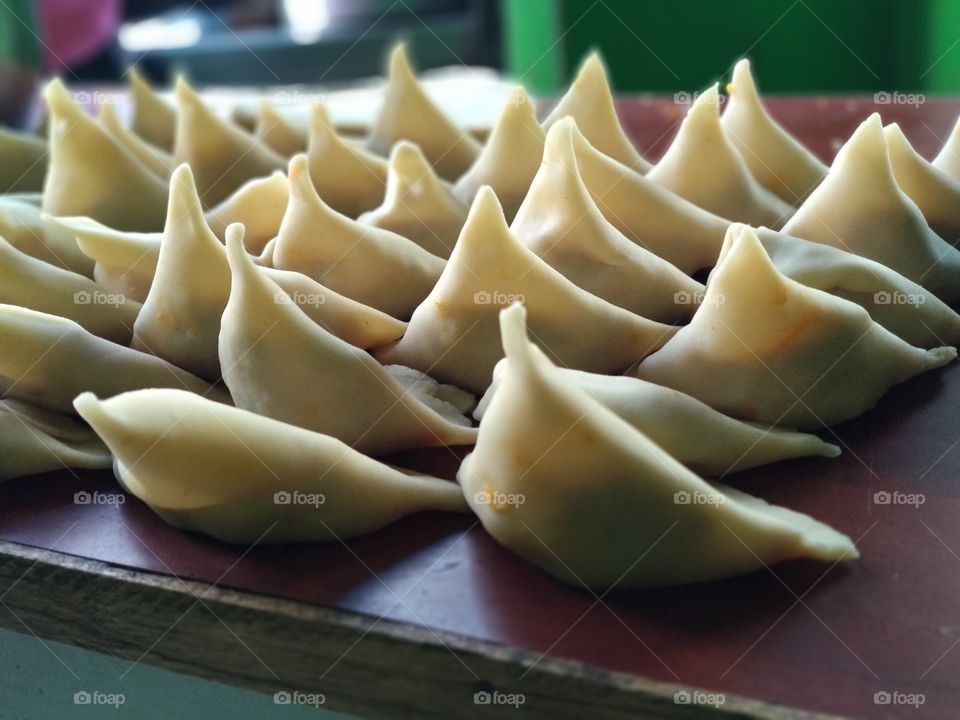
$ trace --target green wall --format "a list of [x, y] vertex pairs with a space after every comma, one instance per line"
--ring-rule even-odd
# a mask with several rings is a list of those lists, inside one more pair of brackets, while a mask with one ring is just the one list
[[870, 92], [883, 91], [960, 93], [960, 3], [954, 0], [673, 0], [503, 0], [506, 68], [536, 92], [552, 93], [562, 89], [586, 52], [599, 47], [607, 61], [615, 88], [620, 92], [696, 90], [725, 75], [734, 62], [745, 54], [753, 60], [764, 92]]

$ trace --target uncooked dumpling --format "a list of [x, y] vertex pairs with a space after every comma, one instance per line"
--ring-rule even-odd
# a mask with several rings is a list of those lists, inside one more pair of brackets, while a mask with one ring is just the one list
[[900, 188], [917, 205], [931, 229], [945, 241], [955, 244], [960, 240], [960, 183], [930, 163], [914, 149], [898, 125], [894, 122], [883, 129], [895, 179]]
[[155, 274], [162, 233], [137, 233], [115, 230], [87, 217], [49, 218], [48, 222], [64, 233], [77, 245], [85, 260], [96, 264], [92, 269], [93, 279], [107, 291], [121, 294], [130, 299], [142, 303], [146, 298]]
[[111, 467], [112, 459], [110, 452], [93, 431], [82, 422], [73, 417], [52, 411], [29, 403], [8, 399], [0, 401], [0, 481], [30, 475], [68, 468], [89, 468], [102, 469]]
[[727, 87], [728, 101], [720, 121], [726, 135], [739, 151], [751, 173], [761, 185], [791, 205], [799, 205], [827, 175], [828, 167], [824, 164], [769, 115], [759, 97], [751, 72], [749, 59], [741, 59], [734, 67], [731, 83]]
[[213, 207], [222, 201], [248, 180], [269, 175], [274, 171], [283, 169], [286, 163], [284, 158], [270, 149], [254, 136], [215, 115], [182, 77], [177, 80], [176, 93], [178, 105], [176, 139], [174, 161], [176, 165], [188, 163], [192, 168], [203, 207]]
[[0, 337], [5, 338], [0, 350], [0, 395], [35, 403], [54, 410], [72, 412], [72, 401], [79, 393], [90, 390], [108, 397], [129, 390], [153, 387], [175, 387], [206, 395], [218, 401], [230, 402], [225, 392], [159, 358], [117, 344], [91, 334], [71, 320], [11, 305], [0, 305]]
[[312, 185], [305, 155], [297, 155], [291, 161], [289, 171], [291, 198], [282, 222], [273, 256], [273, 267], [301, 272], [342, 294], [401, 319], [407, 319], [420, 301], [427, 296], [443, 269], [444, 260], [428, 252], [413, 242], [393, 233], [366, 225], [336, 212], [321, 199]]
[[211, 228], [218, 238], [224, 239], [227, 226], [235, 222], [244, 224], [246, 230], [245, 241], [250, 252], [257, 254], [261, 253], [269, 241], [276, 237], [289, 200], [289, 182], [284, 172], [278, 171], [267, 177], [250, 180], [239, 188], [229, 197], [206, 213], [206, 218]]
[[65, 231], [49, 218], [44, 217], [42, 210], [34, 204], [0, 197], [0, 235], [20, 251], [59, 267], [87, 276], [92, 277], [95, 263], [81, 251], [72, 233]]
[[162, 180], [167, 180], [173, 168], [173, 157], [165, 151], [151, 145], [122, 124], [112, 104], [105, 104], [100, 107], [99, 121], [101, 125], [120, 146]]
[[389, 61], [389, 76], [383, 102], [372, 128], [368, 143], [369, 149], [386, 157], [395, 142], [405, 139], [419, 145], [440, 176], [453, 182], [469, 169], [480, 153], [480, 145], [469, 133], [455, 125], [432, 101], [418, 81], [409, 65], [403, 45], [398, 45], [392, 50]]
[[945, 143], [937, 155], [932, 161], [933, 165], [950, 177], [955, 180], [960, 181], [960, 119], [958, 119]]
[[598, 53], [592, 52], [586, 58], [567, 92], [545, 120], [543, 126], [547, 130], [558, 120], [564, 117], [572, 117], [580, 130], [591, 144], [606, 155], [640, 173], [646, 173], [652, 165], [642, 157], [624, 131], [618, 119], [611, 90], [603, 63]]
[[395, 144], [391, 152], [385, 198], [381, 206], [360, 216], [360, 222], [393, 232], [409, 239], [438, 257], [448, 258], [466, 218], [468, 208], [453, 196], [450, 185], [438, 178], [418, 147], [406, 141], [401, 141]]
[[[728, 474], [786, 459], [811, 456], [836, 457], [841, 453], [838, 447], [823, 441], [815, 435], [750, 424], [728, 417], [690, 396], [637, 378], [620, 375], [604, 375], [556, 367], [557, 378], [572, 387], [577, 387], [613, 411], [643, 433], [672, 456], [694, 471], [712, 477], [722, 477]], [[503, 358], [494, 370], [494, 382], [483, 397], [473, 416], [478, 420], [482, 420], [500, 385], [503, 373], [507, 372], [508, 360]], [[543, 358], [542, 362], [549, 362], [538, 347], [531, 345], [530, 352]]]
[[87, 216], [119, 229], [134, 231], [153, 231], [162, 227], [166, 200], [166, 184], [123, 148], [92, 118], [75, 106], [68, 91], [59, 80], [52, 80], [44, 94], [50, 113], [50, 161], [43, 192], [43, 210], [52, 215]]
[[224, 290], [217, 277], [217, 270], [223, 261], [223, 247], [206, 224], [190, 166], [180, 165], [170, 179], [170, 202], [154, 279], [135, 325], [131, 347], [153, 354], [212, 382], [221, 378], [216, 342], [220, 329], [220, 318], [225, 303]]
[[688, 111], [675, 138], [662, 158], [647, 175], [650, 179], [712, 213], [740, 222], [780, 228], [793, 212], [793, 207], [762, 186], [751, 173], [744, 159], [725, 133], [720, 121], [718, 88], [714, 85], [699, 95]]
[[[230, 288], [230, 274], [224, 248], [192, 210], [199, 206], [195, 188], [184, 182], [177, 193], [171, 193], [171, 210], [188, 227], [179, 233], [176, 265], [182, 269], [173, 271], [191, 282], [182, 282], [178, 304], [188, 311], [192, 302], [206, 308], [195, 316], [206, 318], [205, 330], [194, 335], [213, 336], [215, 353], [215, 339], [219, 332], [219, 319], [228, 299]], [[127, 297], [145, 300], [153, 283], [159, 261], [163, 234], [119, 233], [86, 218], [63, 218], [56, 221], [75, 232], [81, 247], [97, 260], [94, 276], [98, 283], [113, 291], [125, 293]], [[376, 348], [393, 341], [403, 334], [406, 324], [381, 312], [338, 294], [301, 273], [265, 268], [268, 276], [280, 285], [291, 302], [299, 306], [313, 320], [339, 337], [361, 348]], [[195, 288], [197, 293], [187, 292], [186, 288]], [[203, 268], [200, 273], [190, 270], [198, 267]]]
[[493, 190], [487, 187], [478, 192], [465, 226], [448, 263], [432, 292], [415, 311], [405, 334], [398, 344], [377, 354], [382, 363], [413, 367], [440, 380], [479, 394], [490, 385], [493, 368], [502, 355], [499, 337], [498, 314], [501, 307], [521, 299], [531, 310], [531, 334], [561, 365], [598, 372], [613, 373], [622, 371], [662, 345], [675, 332], [675, 328], [650, 321], [611, 304], [576, 286], [520, 243], [510, 232]]
[[946, 347], [924, 350], [913, 347], [872, 321], [867, 311], [855, 304], [790, 280], [776, 270], [751, 227], [733, 224], [729, 232], [723, 261], [712, 273], [704, 300], [690, 324], [682, 328], [661, 350], [644, 360], [636, 370], [637, 377], [684, 392], [731, 416], [747, 420], [806, 429], [832, 425], [857, 416], [870, 409], [889, 388], [923, 372], [944, 365], [956, 357], [956, 349]]
[[174, 107], [159, 96], [135, 68], [130, 68], [128, 72], [133, 100], [133, 116], [131, 126], [135, 133], [151, 144], [168, 152], [173, 152], [177, 119]]
[[628, 238], [689, 274], [711, 267], [716, 263], [729, 221], [706, 211], [601, 153], [575, 130], [574, 141], [580, 175], [592, 198], [608, 221]]
[[77, 411], [96, 430], [117, 457], [115, 471], [123, 487], [149, 505], [161, 518], [181, 529], [201, 532], [223, 541], [250, 544], [285, 542], [340, 541], [376, 530], [407, 515], [423, 511], [463, 511], [466, 507], [460, 490], [454, 483], [426, 476], [408, 474], [367, 457], [335, 439], [236, 408], [219, 405], [187, 393], [170, 390], [144, 390], [101, 401], [89, 392], [75, 399]]
[[133, 326], [140, 308], [139, 303], [129, 300], [120, 294], [108, 292], [86, 277], [49, 264], [20, 252], [0, 236], [0, 303], [20, 306], [74, 320], [91, 333], [126, 346], [131, 339]]
[[582, 182], [574, 149], [575, 126], [572, 119], [564, 118], [553, 125], [547, 135], [543, 162], [511, 227], [514, 236], [546, 262], [580, 287], [620, 307], [647, 318], [669, 323], [685, 321], [691, 317], [704, 290], [703, 286], [666, 261], [631, 241], [610, 224], [600, 212]]
[[479, 189], [485, 185], [492, 187], [501, 203], [508, 222], [512, 222], [539, 168], [543, 153], [545, 133], [537, 118], [535, 105], [522, 88], [517, 88], [510, 95], [500, 116], [474, 164], [455, 184], [453, 194], [466, 205], [471, 204]]
[[25, 192], [42, 192], [47, 165], [48, 146], [44, 140], [25, 134], [16, 133], [4, 128], [0, 128], [0, 189], [0, 193]]
[[900, 188], [895, 180], [879, 115], [874, 114], [864, 121], [838, 153], [828, 176], [801, 207], [783, 229], [785, 233], [847, 250], [884, 264], [911, 280], [923, 286], [949, 304], [960, 300], [960, 252], [929, 228], [920, 210]]
[[256, 137], [265, 145], [282, 156], [287, 157], [297, 153], [306, 151], [307, 145], [307, 133], [299, 128], [293, 126], [267, 102], [261, 102], [255, 132]]
[[242, 246], [242, 228], [233, 225], [228, 231], [227, 248], [232, 274], [230, 299], [223, 314], [219, 345], [220, 360], [225, 381], [237, 407], [328, 435], [343, 441], [365, 454], [378, 455], [416, 447], [431, 447], [474, 443], [477, 434], [468, 420], [449, 404], [443, 417], [405, 389], [368, 353], [334, 336], [309, 319], [299, 308], [275, 300], [283, 291], [257, 267]]
[[960, 316], [930, 292], [884, 265], [835, 247], [805, 240], [760, 227], [756, 232], [768, 255], [780, 273], [807, 286], [828, 292], [860, 305], [870, 314], [874, 321], [912, 345], [925, 348], [960, 344]]
[[325, 203], [338, 212], [353, 218], [380, 205], [384, 198], [389, 164], [385, 160], [342, 138], [335, 130], [323, 105], [318, 104], [311, 109], [309, 138], [307, 155], [311, 178], [318, 193]]
[[814, 519], [724, 486], [707, 484], [641, 432], [568, 381], [525, 337], [523, 308], [517, 305], [503, 312], [503, 343], [508, 360], [500, 385], [483, 418], [475, 451], [465, 459], [457, 476], [465, 496], [489, 533], [500, 543], [566, 583], [598, 589], [672, 585], [713, 580], [762, 569], [778, 562], [801, 557], [831, 562], [854, 559], [859, 554], [849, 538]]

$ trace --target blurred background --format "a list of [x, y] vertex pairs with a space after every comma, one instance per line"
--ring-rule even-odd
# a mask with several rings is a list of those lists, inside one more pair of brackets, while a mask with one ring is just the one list
[[749, 54], [760, 68], [764, 92], [872, 92], [895, 89], [903, 92], [960, 93], [960, 3], [955, 0], [545, 0], [89, 0], [4, 0], [0, 5], [0, 115], [9, 122], [30, 98], [40, 77], [59, 72], [69, 81], [109, 82], [118, 80], [131, 62], [161, 85], [181, 71], [199, 85], [270, 85], [319, 82], [339, 83], [380, 73], [386, 47], [399, 38], [407, 38], [418, 69], [460, 64], [492, 67], [519, 80], [535, 93], [549, 97], [565, 86], [586, 50], [599, 46], [610, 66], [614, 87], [621, 93], [664, 92], [700, 88], [724, 73], [738, 57]]

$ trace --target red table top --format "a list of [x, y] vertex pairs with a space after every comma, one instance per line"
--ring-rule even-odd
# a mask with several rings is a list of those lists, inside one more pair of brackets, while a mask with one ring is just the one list
[[[727, 478], [731, 484], [829, 523], [857, 540], [863, 558], [839, 567], [798, 561], [729, 581], [661, 590], [613, 592], [600, 600], [587, 591], [564, 586], [494, 543], [472, 516], [425, 514], [407, 519], [373, 535], [343, 544], [256, 547], [250, 552], [169, 528], [134, 498], [120, 507], [73, 504], [76, 490], [117, 491], [109, 472], [59, 472], [0, 484], [0, 538], [126, 566], [423, 625], [659, 679], [724, 691], [817, 711], [869, 717], [947, 717], [960, 700], [960, 522], [960, 369], [954, 364], [893, 389], [873, 412], [823, 434], [844, 447], [841, 458], [791, 461]], [[960, 108], [960, 100], [929, 100], [922, 107], [878, 106], [863, 100], [780, 99], [770, 101], [771, 112], [826, 159], [869, 111], [881, 110], [885, 122], [898, 121], [921, 152], [931, 156], [947, 135]], [[671, 102], [623, 101], [623, 117], [640, 147], [656, 158], [671, 137], [683, 111]], [[874, 505], [873, 494], [882, 490], [925, 494], [925, 503], [919, 507]], [[874, 704], [874, 692], [924, 693], [922, 708]], [[443, 449], [429, 458], [432, 469], [452, 477], [458, 461]]]

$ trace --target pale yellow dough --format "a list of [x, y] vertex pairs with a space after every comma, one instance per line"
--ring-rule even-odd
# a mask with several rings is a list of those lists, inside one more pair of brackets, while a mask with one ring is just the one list
[[543, 162], [511, 227], [513, 235], [546, 262], [580, 287], [620, 307], [647, 318], [668, 323], [687, 321], [693, 314], [705, 287], [665, 260], [631, 241], [606, 220], [586, 190], [579, 172], [574, 145], [575, 126], [571, 118], [564, 118], [553, 125], [547, 136]]
[[681, 329], [661, 350], [644, 360], [636, 369], [637, 377], [684, 392], [731, 416], [764, 423], [806, 429], [829, 426], [857, 416], [872, 408], [889, 388], [923, 372], [945, 365], [956, 357], [956, 349], [942, 346], [927, 351], [911, 346], [874, 322], [861, 306], [788, 279], [775, 268], [752, 228], [734, 224], [728, 233], [723, 260], [712, 273], [704, 300], [690, 324]]
[[159, 96], [135, 68], [131, 67], [128, 72], [133, 101], [133, 115], [131, 127], [136, 134], [153, 145], [168, 152], [173, 152], [177, 120], [175, 108]]
[[384, 157], [389, 153], [394, 143], [400, 140], [408, 140], [418, 145], [442, 178], [453, 182], [469, 169], [480, 153], [480, 144], [466, 131], [457, 127], [429, 97], [415, 76], [409, 64], [403, 45], [397, 45], [391, 52], [388, 69], [388, 82], [384, 95], [384, 99], [368, 138], [368, 147]]
[[544, 148], [545, 132], [537, 118], [535, 105], [522, 88], [516, 88], [510, 95], [479, 156], [467, 172], [458, 179], [453, 190], [454, 195], [467, 205], [471, 204], [480, 188], [487, 184], [493, 188], [502, 206], [508, 222], [512, 222], [540, 166]]
[[720, 121], [719, 105], [721, 101], [715, 84], [699, 95], [688, 111], [674, 140], [658, 163], [647, 175], [653, 181], [711, 212], [741, 222], [780, 228], [793, 212], [792, 206], [764, 187], [754, 177], [744, 159], [726, 134]]
[[169, 153], [148, 143], [132, 131], [123, 125], [112, 104], [105, 104], [100, 107], [99, 123], [116, 142], [160, 179], [166, 181], [173, 169], [173, 158]]
[[[378, 455], [416, 447], [431, 447], [474, 443], [477, 434], [468, 421], [454, 406], [409, 391], [367, 353], [327, 332], [287, 300], [282, 290], [255, 264], [243, 248], [242, 227], [235, 224], [228, 229], [227, 250], [232, 272], [230, 299], [223, 314], [218, 351], [225, 381], [237, 407], [337, 438], [365, 454]], [[439, 412], [429, 405], [439, 403]]]
[[405, 335], [396, 346], [377, 352], [381, 362], [415, 368], [440, 380], [479, 394], [489, 386], [494, 365], [502, 356], [497, 318], [501, 307], [519, 299], [527, 303], [531, 313], [531, 333], [547, 352], [563, 365], [598, 372], [620, 372], [662, 345], [677, 329], [642, 318], [584, 291], [544, 262], [512, 236], [493, 191], [486, 186], [478, 194], [450, 260], [429, 296], [416, 308]]
[[606, 155], [640, 173], [645, 173], [651, 169], [651, 164], [642, 157], [624, 131], [617, 115], [605, 68], [598, 53], [594, 52], [587, 56], [570, 87], [543, 123], [544, 129], [548, 130], [558, 120], [568, 116], [573, 118], [580, 130], [591, 144]]
[[400, 141], [394, 145], [390, 157], [386, 193], [383, 204], [359, 217], [359, 221], [406, 237], [433, 254], [443, 258], [448, 258], [466, 219], [468, 208], [453, 196], [451, 186], [437, 176], [418, 147], [406, 141]]
[[739, 151], [751, 173], [761, 185], [790, 205], [800, 205], [826, 176], [829, 168], [770, 116], [759, 97], [751, 72], [749, 59], [741, 59], [734, 67], [731, 82], [727, 87], [728, 101], [720, 121], [726, 135]]
[[261, 102], [255, 132], [256, 137], [265, 145], [284, 157], [288, 157], [307, 150], [307, 133], [303, 130], [292, 125], [267, 102]]
[[76, 418], [21, 401], [5, 399], [0, 401], [0, 481], [13, 478], [69, 468], [110, 468], [112, 459], [110, 453], [92, 430]]
[[783, 230], [788, 234], [847, 250], [884, 264], [926, 288], [948, 304], [960, 301], [960, 252], [930, 229], [921, 211], [899, 186], [895, 178], [880, 117], [874, 114], [863, 122], [837, 154], [828, 176], [800, 208]]
[[227, 226], [233, 223], [242, 223], [245, 227], [245, 242], [249, 251], [255, 254], [262, 253], [268, 242], [277, 236], [281, 222], [289, 201], [290, 191], [289, 182], [284, 172], [276, 171], [268, 177], [253, 179], [240, 186], [235, 192], [221, 203], [207, 211], [205, 215], [210, 227], [220, 240], [224, 239]]
[[160, 517], [178, 528], [200, 532], [224, 541], [248, 544], [287, 542], [338, 541], [372, 532], [407, 515], [428, 510], [462, 512], [467, 508], [456, 484], [428, 476], [408, 474], [367, 457], [336, 439], [174, 390], [146, 390], [99, 401], [91, 392], [76, 398], [76, 410], [95, 429], [116, 456], [116, 473], [123, 487], [149, 505]]
[[157, 357], [122, 346], [91, 334], [71, 320], [11, 305], [0, 305], [0, 337], [5, 338], [0, 348], [0, 394], [6, 398], [19, 399], [59, 411], [72, 412], [72, 399], [80, 393], [88, 390], [107, 396], [130, 390], [154, 387], [182, 388], [222, 402], [230, 402], [227, 393]]
[[38, 192], [42, 190], [48, 163], [48, 147], [45, 141], [27, 134], [18, 133], [4, 128], [0, 128], [0, 182], [0, 193]]
[[44, 94], [50, 113], [50, 162], [44, 185], [42, 210], [52, 215], [88, 216], [113, 227], [131, 231], [155, 231], [163, 225], [166, 191], [165, 183], [119, 144], [97, 121], [75, 105], [68, 91], [59, 80], [53, 80], [47, 87]]
[[178, 105], [176, 139], [173, 156], [175, 165], [186, 163], [190, 165], [195, 177], [201, 201], [204, 207], [216, 206], [249, 180], [269, 175], [276, 170], [282, 170], [286, 164], [285, 158], [267, 147], [260, 139], [214, 114], [182, 77], [177, 80], [176, 95]]
[[37, 206], [31, 203], [0, 197], [0, 235], [20, 251], [51, 264], [91, 278], [94, 272], [94, 262], [81, 251], [72, 233], [64, 229]]
[[504, 311], [501, 323], [507, 366], [481, 423], [476, 450], [464, 460], [458, 475], [464, 495], [487, 530], [498, 542], [564, 582], [597, 589], [674, 585], [712, 580], [763, 569], [786, 559], [808, 558], [831, 562], [856, 559], [858, 552], [848, 537], [812, 518], [724, 486], [708, 484], [677, 461], [646, 436], [574, 385], [528, 341], [524, 329], [524, 310], [518, 304]]
[[412, 241], [393, 233], [361, 223], [335, 211], [320, 198], [311, 181], [306, 156], [298, 155], [291, 160], [288, 174], [291, 186], [290, 201], [282, 221], [272, 259], [275, 268], [301, 272], [342, 294], [400, 319], [409, 318], [417, 304], [427, 296], [443, 269], [445, 261], [425, 250]]

